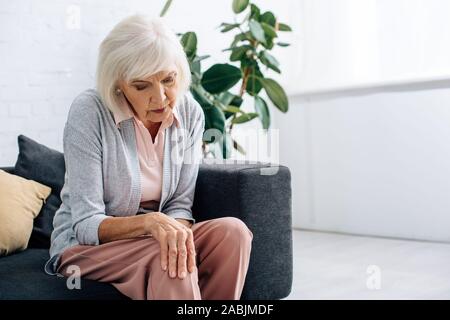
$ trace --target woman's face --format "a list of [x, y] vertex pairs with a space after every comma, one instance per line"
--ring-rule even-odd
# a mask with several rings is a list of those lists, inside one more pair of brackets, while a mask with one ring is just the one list
[[121, 82], [119, 86], [137, 116], [145, 125], [149, 122], [157, 123], [161, 122], [171, 115], [176, 102], [176, 95], [178, 86], [177, 79], [177, 70], [175, 66], [170, 67], [172, 68], [157, 73], [145, 79], [134, 79], [129, 83]]

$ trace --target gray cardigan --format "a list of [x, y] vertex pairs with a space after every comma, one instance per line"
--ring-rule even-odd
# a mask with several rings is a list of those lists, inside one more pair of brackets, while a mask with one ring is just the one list
[[[99, 245], [98, 230], [100, 223], [109, 216], [132, 216], [145, 211], [140, 206], [141, 190], [139, 161], [137, 153], [134, 124], [132, 119], [121, 121], [118, 128], [115, 123], [112, 112], [104, 105], [97, 91], [91, 88], [77, 96], [71, 105], [63, 136], [63, 144], [66, 169], [64, 185], [61, 192], [62, 203], [55, 215], [53, 222], [54, 230], [51, 236], [50, 258], [45, 265], [46, 274], [55, 275], [61, 253], [66, 249], [75, 245]], [[204, 114], [199, 104], [187, 92], [174, 109], [180, 121], [180, 128], [173, 125], [166, 129], [163, 166], [162, 192], [159, 211], [175, 218], [189, 219], [194, 222], [191, 209], [193, 202], [198, 169], [202, 158], [201, 144], [204, 127]]]

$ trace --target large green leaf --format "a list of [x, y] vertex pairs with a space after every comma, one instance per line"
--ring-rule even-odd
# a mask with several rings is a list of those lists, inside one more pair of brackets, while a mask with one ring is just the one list
[[245, 69], [249, 68], [251, 69], [257, 67], [257, 61], [251, 57], [243, 56], [240, 62], [241, 64], [241, 66], [240, 66], [243, 73], [245, 72]]
[[219, 93], [227, 90], [233, 87], [242, 77], [242, 73], [240, 69], [234, 66], [227, 64], [215, 64], [206, 71], [203, 75], [201, 82], [202, 86], [209, 92], [213, 94]]
[[191, 58], [195, 56], [197, 49], [197, 37], [195, 33], [193, 32], [188, 32], [182, 35], [181, 42], [185, 52], [188, 57]]
[[258, 96], [255, 96], [255, 109], [261, 121], [262, 125], [264, 129], [268, 129], [270, 126], [270, 114], [269, 109], [265, 100]]
[[230, 104], [234, 106], [240, 107], [242, 105], [243, 101], [243, 99], [239, 96], [235, 95], [233, 99]]
[[239, 124], [247, 122], [252, 120], [257, 117], [258, 117], [258, 114], [256, 113], [246, 113], [239, 116], [232, 120], [232, 123], [237, 124]]
[[233, 10], [236, 14], [240, 13], [246, 9], [249, 3], [249, 0], [233, 0], [232, 7]]
[[240, 97], [230, 93], [230, 92], [227, 91], [222, 93], [218, 96], [219, 101], [225, 106], [227, 107], [227, 111], [224, 112], [225, 116], [226, 120], [227, 119], [234, 115], [234, 113], [240, 112], [239, 108], [243, 101]]
[[268, 79], [261, 79], [262, 84], [266, 92], [270, 99], [273, 103], [279, 110], [283, 112], [287, 112], [289, 104], [288, 103], [288, 99], [286, 94], [284, 90], [275, 80], [267, 78]]
[[270, 50], [272, 49], [274, 45], [273, 38], [268, 37], [267, 39], [266, 37], [266, 43], [262, 43], [262, 44], [265, 48]]
[[207, 109], [212, 107], [212, 104], [210, 100], [206, 95], [206, 91], [199, 85], [192, 85], [190, 90], [195, 100], [201, 105], [203, 109]]
[[230, 61], [237, 61], [241, 60], [244, 56], [246, 56], [247, 51], [253, 51], [253, 47], [249, 45], [242, 45], [244, 46], [237, 47], [233, 49], [232, 48], [232, 52], [230, 56]]
[[192, 84], [198, 85], [200, 81], [201, 77], [201, 63], [202, 57], [199, 57], [195, 54], [189, 57], [188, 56], [188, 60], [192, 77]]
[[231, 48], [235, 47], [238, 42], [246, 40], [250, 40], [249, 38], [249, 34], [247, 33], [240, 33], [235, 36], [233, 41], [231, 45], [230, 46]]
[[260, 80], [263, 76], [259, 68], [255, 67], [256, 68], [252, 68], [252, 70], [250, 73], [247, 81], [246, 90], [251, 96], [256, 95], [260, 92], [262, 88], [262, 84]]
[[194, 59], [194, 61], [201, 61], [206, 59], [210, 57], [210, 55], [205, 55], [201, 56], [196, 56]]
[[262, 43], [265, 43], [266, 41], [264, 29], [262, 27], [260, 23], [254, 20], [251, 20], [249, 23], [250, 31], [253, 37], [257, 40]]
[[194, 74], [196, 78], [200, 78], [201, 76], [201, 62], [198, 60], [193, 60], [190, 64], [190, 68], [192, 73]]
[[219, 130], [222, 134], [225, 132], [225, 118], [223, 112], [216, 107], [215, 106], [211, 106], [211, 107], [203, 109], [204, 110], [205, 120], [205, 130], [211, 129], [215, 129]]
[[277, 34], [274, 28], [270, 25], [266, 23], [262, 22], [261, 21], [261, 25], [264, 31], [266, 38], [273, 38], [277, 37]]
[[[237, 109], [241, 110], [239, 109], [241, 108], [234, 106], [230, 106], [227, 108], [230, 108], [229, 111], [225, 111], [224, 114], [225, 118], [228, 119], [233, 116], [233, 115], [237, 113]], [[231, 112], [232, 111], [234, 112]]]
[[234, 98], [235, 95], [227, 91], [223, 92], [218, 96], [218, 100], [225, 106], [228, 106]]
[[259, 20], [260, 22], [264, 22], [273, 27], [275, 27], [276, 23], [276, 19], [273, 13], [268, 11], [261, 15]]
[[279, 63], [277, 59], [265, 50], [261, 52], [261, 57], [262, 57], [266, 60], [271, 64], [276, 65], [274, 66], [279, 66]]
[[254, 19], [258, 21], [259, 21], [260, 17], [260, 9], [254, 4], [250, 4], [251, 10], [250, 19]]
[[279, 67], [279, 63], [277, 59], [266, 51], [267, 50], [265, 50], [261, 52], [259, 56], [261, 62], [268, 67], [273, 70], [279, 73], [281, 73], [280, 69], [277, 67]]
[[240, 113], [242, 112], [240, 108], [235, 106], [228, 106], [226, 109], [226, 111], [234, 114], [236, 113]]
[[234, 23], [236, 24], [222, 23], [220, 27], [223, 27], [221, 31], [223, 33], [225, 33], [236, 28], [240, 26], [240, 24]]
[[278, 26], [278, 30], [281, 31], [292, 31], [291, 27], [288, 25], [283, 23], [279, 23]]

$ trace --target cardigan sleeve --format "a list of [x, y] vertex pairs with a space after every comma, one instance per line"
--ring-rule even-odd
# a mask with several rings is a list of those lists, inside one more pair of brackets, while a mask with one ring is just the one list
[[184, 157], [181, 169], [179, 182], [173, 195], [165, 205], [163, 209], [166, 214], [174, 218], [179, 218], [189, 220], [193, 223], [195, 223], [192, 213], [192, 207], [194, 199], [195, 187], [198, 174], [199, 166], [202, 160], [202, 141], [205, 124], [205, 119], [203, 111], [197, 101], [191, 98], [189, 103], [193, 106], [192, 115], [192, 122], [188, 134], [187, 144], [185, 144]]
[[72, 220], [72, 227], [76, 236], [77, 241], [82, 245], [99, 245], [98, 229], [101, 222], [108, 217], [105, 213], [105, 205], [103, 195], [102, 149], [99, 126], [95, 125], [95, 112], [84, 107], [80, 108], [74, 108], [70, 111], [68, 119], [64, 129], [63, 144], [69, 194], [69, 202]]

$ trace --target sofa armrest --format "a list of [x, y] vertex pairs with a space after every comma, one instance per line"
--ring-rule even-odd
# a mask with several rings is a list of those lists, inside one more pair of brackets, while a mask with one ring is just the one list
[[252, 251], [249, 269], [241, 299], [280, 299], [288, 296], [291, 290], [293, 266], [292, 246], [291, 183], [290, 170], [286, 167], [260, 163], [238, 162], [231, 164], [202, 164], [199, 170], [194, 201], [193, 214], [198, 222], [205, 220], [228, 216], [237, 217], [245, 223], [253, 233]]

